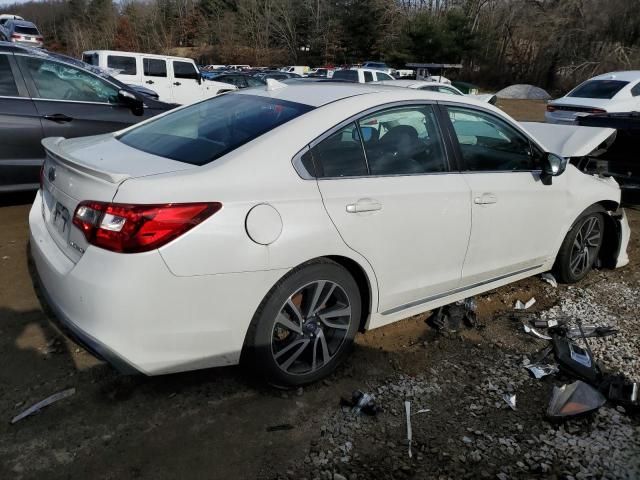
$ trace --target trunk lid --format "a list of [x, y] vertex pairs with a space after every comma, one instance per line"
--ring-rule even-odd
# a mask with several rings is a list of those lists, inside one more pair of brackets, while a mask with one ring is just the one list
[[611, 128], [593, 127], [588, 127], [572, 125], [563, 125], [533, 122], [521, 122], [522, 127], [531, 134], [548, 151], [569, 158], [584, 157], [588, 155], [592, 155], [596, 156], [605, 151], [614, 142], [616, 135], [616, 130]]
[[77, 205], [84, 200], [92, 200], [106, 202], [112, 201], [121, 183], [127, 179], [195, 168], [195, 166], [146, 153], [128, 146], [120, 142], [111, 134], [67, 140], [61, 137], [45, 138], [42, 143], [47, 153], [42, 172], [42, 215], [50, 235], [67, 257], [76, 262], [80, 259], [88, 245], [82, 232], [72, 224], [73, 216]]

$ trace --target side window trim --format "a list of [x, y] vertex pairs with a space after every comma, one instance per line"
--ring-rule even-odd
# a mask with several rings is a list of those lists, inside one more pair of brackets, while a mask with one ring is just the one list
[[292, 159], [292, 163], [296, 171], [300, 177], [306, 180], [313, 179], [319, 181], [326, 180], [366, 178], [370, 178], [368, 174], [366, 177], [359, 176], [345, 177], [329, 177], [321, 178], [315, 177], [305, 169], [301, 162], [301, 158], [307, 150], [313, 148], [324, 140], [345, 127], [351, 123], [355, 123], [359, 133], [360, 141], [368, 171], [370, 171], [366, 154], [358, 121], [362, 118], [375, 113], [393, 108], [397, 108], [415, 106], [431, 106], [436, 117], [437, 127], [442, 139], [444, 146], [444, 150], [446, 170], [442, 172], [435, 172], [421, 173], [409, 175], [378, 175], [377, 177], [440, 175], [454, 173], [458, 173], [452, 161], [452, 150], [449, 144], [449, 139], [445, 131], [446, 127], [441, 118], [441, 113], [437, 102], [433, 101], [406, 101], [394, 102], [370, 108], [353, 115], [325, 131], [310, 142], [299, 152]]
[[441, 113], [441, 117], [448, 131], [453, 150], [455, 154], [460, 172], [469, 174], [478, 173], [512, 173], [535, 172], [540, 172], [541, 168], [526, 170], [518, 170], [514, 171], [508, 170], [467, 170], [458, 139], [448, 113], [448, 107], [465, 109], [481, 113], [492, 117], [511, 128], [528, 140], [531, 156], [536, 149], [544, 153], [546, 149], [534, 142], [532, 138], [518, 126], [506, 120], [501, 118], [491, 111], [485, 110], [474, 105], [462, 104], [449, 101], [443, 102], [438, 102]]
[[9, 67], [13, 75], [13, 78], [17, 88], [18, 96], [10, 96], [0, 97], [1, 98], [30, 99], [31, 96], [25, 82], [25, 79], [19, 66], [15, 58], [13, 53], [9, 52], [6, 53], [2, 52], [1, 55], [5, 55], [8, 61]]
[[[22, 57], [29, 58], [33, 58], [32, 56], [18, 53], [15, 54], [15, 56], [21, 71], [31, 99], [35, 101], [45, 101], [64, 102], [101, 105], [117, 105], [112, 103], [106, 102], [81, 101], [75, 100], [66, 100], [42, 98], [39, 93], [32, 78], [31, 77]], [[60, 64], [66, 67], [75, 68], [94, 77], [99, 80], [106, 83], [117, 90], [121, 90], [121, 87], [94, 73], [63, 62], [61, 62], [53, 58], [43, 58], [39, 60], [44, 60]]]

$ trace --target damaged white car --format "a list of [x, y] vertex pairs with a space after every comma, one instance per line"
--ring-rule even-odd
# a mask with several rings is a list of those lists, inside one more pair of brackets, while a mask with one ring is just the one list
[[235, 92], [178, 109], [118, 133], [79, 139], [48, 138], [43, 142], [49, 154], [42, 170], [42, 185], [30, 213], [31, 250], [44, 297], [70, 332], [89, 349], [121, 369], [150, 375], [248, 362], [271, 383], [290, 386], [306, 384], [328, 375], [347, 355], [357, 331], [375, 328], [552, 269], [564, 283], [582, 280], [595, 263], [616, 268], [625, 264], [629, 229], [620, 204], [620, 189], [614, 180], [583, 174], [566, 159], [582, 152], [583, 142], [554, 144], [544, 131], [535, 135], [493, 106], [468, 98], [404, 88], [318, 83], [287, 86], [271, 80], [266, 88]]

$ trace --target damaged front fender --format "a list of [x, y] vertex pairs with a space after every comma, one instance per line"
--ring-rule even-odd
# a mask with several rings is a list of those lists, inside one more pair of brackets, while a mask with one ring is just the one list
[[629, 264], [629, 258], [627, 252], [630, 237], [630, 229], [625, 210], [620, 208], [614, 212], [610, 212], [605, 217], [605, 232], [599, 258], [601, 266], [608, 268], [619, 268]]

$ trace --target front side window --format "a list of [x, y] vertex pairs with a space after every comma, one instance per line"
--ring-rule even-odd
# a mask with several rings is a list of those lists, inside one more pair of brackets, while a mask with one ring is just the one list
[[136, 61], [135, 57], [123, 56], [119, 56], [109, 55], [107, 58], [107, 64], [108, 68], [113, 69], [118, 71], [118, 74], [127, 75], [136, 75]]
[[197, 78], [198, 74], [193, 64], [188, 62], [178, 61], [173, 61], [174, 77], [182, 79], [193, 79]]
[[373, 80], [373, 76], [372, 72], [366, 71], [364, 71], [364, 81], [367, 82], [372, 82]]
[[0, 96], [18, 96], [18, 91], [10, 65], [9, 60], [7, 55], [0, 55]]
[[395, 79], [391, 76], [385, 73], [379, 72], [376, 73], [378, 81], [385, 80], [393, 80]]
[[441, 86], [436, 89], [441, 93], [443, 93], [455, 95], [462, 95], [461, 93], [452, 88], [448, 87]]
[[90, 65], [98, 66], [99, 65], [99, 61], [98, 54], [94, 53], [90, 54], [83, 54], [82, 60], [86, 63]]
[[143, 68], [145, 76], [158, 77], [167, 77], [166, 61], [159, 59], [143, 58]]
[[413, 106], [394, 108], [375, 113], [363, 118], [358, 122], [371, 175], [400, 175], [444, 172], [447, 168], [443, 145], [441, 137], [433, 110], [431, 106]]
[[539, 169], [539, 155], [532, 155], [532, 147], [527, 137], [522, 134], [502, 120], [491, 114], [463, 108], [447, 107], [448, 114], [456, 134], [465, 165], [467, 171], [529, 171]]
[[629, 82], [618, 80], [591, 80], [582, 84], [569, 93], [567, 97], [585, 98], [604, 99], [612, 99], [620, 90], [626, 86]]
[[334, 73], [333, 78], [339, 80], [344, 80], [348, 81], [357, 82], [358, 80], [358, 72], [354, 70], [339, 70]]
[[118, 89], [112, 85], [87, 72], [65, 64], [28, 57], [24, 57], [27, 69], [35, 85], [39, 98], [46, 99], [106, 103], [118, 103]]
[[121, 142], [134, 148], [159, 156], [194, 165], [202, 165], [207, 164], [287, 122], [313, 109], [308, 105], [260, 96], [234, 94], [220, 96], [192, 105], [146, 123], [123, 134], [118, 138]]
[[303, 158], [303, 163], [307, 164], [309, 155], [311, 156], [316, 172], [317, 177], [324, 178], [363, 176], [368, 174], [367, 166], [357, 126], [355, 123], [351, 123], [332, 134], [314, 147]]

